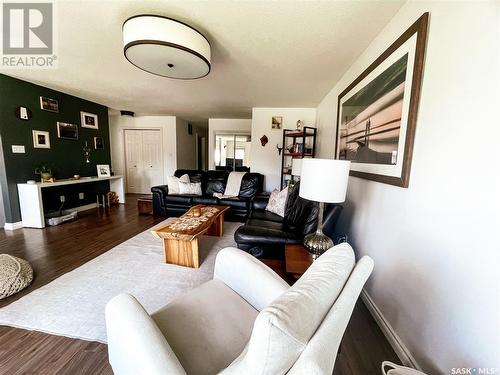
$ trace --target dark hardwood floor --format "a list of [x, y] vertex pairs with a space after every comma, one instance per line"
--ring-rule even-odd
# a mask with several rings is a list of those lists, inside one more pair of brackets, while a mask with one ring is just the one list
[[[91, 210], [81, 214], [77, 221], [54, 227], [43, 229], [23, 229], [10, 232], [0, 231], [0, 253], [6, 253], [27, 259], [32, 265], [36, 274], [33, 283], [23, 291], [0, 302], [0, 307], [4, 306], [65, 273], [70, 271], [157, 223], [163, 219], [145, 215], [137, 215], [137, 196], [128, 195], [126, 204], [106, 210]], [[0, 326], [0, 374], [72, 374], [113, 374], [108, 362], [107, 346], [103, 344], [4, 326]], [[363, 303], [359, 299], [346, 331], [334, 371], [334, 375], [370, 375], [380, 374], [380, 365], [383, 360], [389, 360], [400, 363], [397, 357]]]

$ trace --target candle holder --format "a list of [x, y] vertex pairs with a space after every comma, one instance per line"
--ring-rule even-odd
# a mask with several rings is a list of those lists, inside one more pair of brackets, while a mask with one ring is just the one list
[[85, 141], [85, 146], [83, 147], [84, 155], [85, 159], [86, 157], [86, 163], [90, 163], [90, 155], [91, 149], [88, 145], [88, 143], [89, 142]]

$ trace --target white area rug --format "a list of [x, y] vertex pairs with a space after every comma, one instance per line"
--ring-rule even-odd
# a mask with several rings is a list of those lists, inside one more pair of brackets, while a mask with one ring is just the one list
[[162, 241], [151, 234], [150, 229], [136, 236], [83, 265], [5, 307], [0, 309], [0, 325], [10, 326], [76, 338], [106, 342], [105, 305], [113, 297], [122, 292], [130, 293], [138, 299], [148, 312], [152, 313], [172, 300], [212, 278], [216, 253], [222, 248], [235, 245], [233, 234], [240, 223], [225, 223], [225, 233], [223, 237], [201, 236], [199, 242], [201, 267], [197, 269], [165, 264], [164, 259]]

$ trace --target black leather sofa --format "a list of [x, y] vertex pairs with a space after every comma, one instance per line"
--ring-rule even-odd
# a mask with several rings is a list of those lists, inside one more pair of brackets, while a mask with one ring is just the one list
[[229, 173], [225, 170], [208, 171], [179, 169], [173, 174], [177, 177], [188, 174], [191, 182], [201, 182], [203, 194], [201, 196], [191, 195], [174, 195], [168, 194], [168, 185], [155, 186], [151, 188], [153, 195], [153, 214], [166, 217], [179, 216], [186, 212], [191, 206], [199, 204], [224, 205], [231, 207], [225, 214], [225, 220], [245, 222], [252, 206], [252, 202], [255, 196], [262, 192], [264, 176], [258, 173], [246, 173], [242, 180], [240, 190], [238, 197], [232, 198], [225, 198], [219, 199], [213, 196], [214, 193], [224, 193]]
[[[236, 230], [234, 237], [238, 247], [258, 258], [283, 259], [285, 244], [295, 244], [302, 243], [305, 235], [314, 232], [317, 228], [318, 203], [304, 199], [299, 196], [299, 183], [289, 190], [284, 218], [265, 210], [269, 197], [256, 197], [253, 201], [252, 209], [245, 224]], [[326, 204], [323, 219], [323, 231], [326, 236], [333, 237], [335, 226], [343, 207], [338, 204]]]

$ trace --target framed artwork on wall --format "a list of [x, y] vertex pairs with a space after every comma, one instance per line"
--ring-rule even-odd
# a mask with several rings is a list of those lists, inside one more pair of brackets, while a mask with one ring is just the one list
[[66, 123], [62, 122], [57, 122], [57, 127], [58, 137], [63, 139], [67, 139], [78, 140], [78, 126], [75, 124]]
[[428, 13], [425, 13], [388, 48], [339, 95], [335, 155], [339, 159], [352, 161], [350, 175], [402, 187], [408, 187], [424, 61], [427, 35]]
[[34, 148], [46, 149], [50, 149], [50, 135], [48, 131], [33, 130], [32, 132], [33, 140], [33, 144]]
[[81, 126], [85, 128], [98, 129], [98, 116], [94, 114], [81, 111], [80, 113], [81, 115]]
[[53, 112], [59, 112], [58, 106], [58, 102], [57, 100], [41, 96], [40, 97], [40, 108], [43, 110]]
[[272, 129], [282, 129], [283, 119], [283, 117], [281, 116], [273, 116], [272, 119]]
[[98, 150], [104, 149], [104, 142], [103, 137], [94, 137], [94, 147], [97, 151]]

